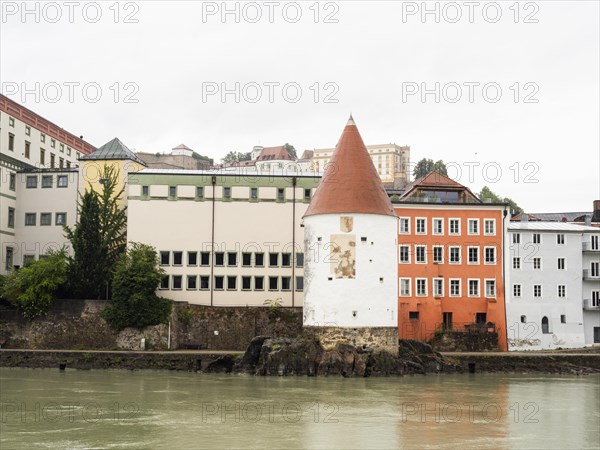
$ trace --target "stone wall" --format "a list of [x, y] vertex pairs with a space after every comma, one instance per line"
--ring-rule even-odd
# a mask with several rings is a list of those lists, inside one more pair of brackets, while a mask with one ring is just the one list
[[369, 327], [357, 328], [335, 327], [305, 327], [305, 334], [309, 334], [318, 339], [325, 350], [331, 350], [338, 344], [349, 344], [357, 348], [363, 349], [371, 349], [375, 351], [386, 351], [393, 355], [398, 355], [398, 331], [397, 327]]
[[429, 342], [435, 351], [442, 352], [475, 352], [498, 351], [498, 334], [495, 332], [470, 332], [446, 331], [442, 333], [436, 333]]

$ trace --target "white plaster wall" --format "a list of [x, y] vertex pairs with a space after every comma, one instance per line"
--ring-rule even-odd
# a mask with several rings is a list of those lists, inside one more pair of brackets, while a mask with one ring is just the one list
[[[397, 327], [397, 314], [398, 270], [396, 246], [397, 236], [397, 217], [363, 214], [328, 214], [305, 217], [304, 221], [305, 239], [305, 281], [304, 304], [304, 326], [373, 327]], [[329, 259], [329, 243], [331, 234], [345, 234], [340, 229], [340, 216], [354, 217], [353, 230], [348, 233], [356, 235], [356, 279], [332, 279], [331, 266]], [[367, 237], [366, 242], [361, 242], [361, 237]], [[358, 313], [353, 317], [353, 310]], [[322, 237], [321, 243], [316, 239]]]

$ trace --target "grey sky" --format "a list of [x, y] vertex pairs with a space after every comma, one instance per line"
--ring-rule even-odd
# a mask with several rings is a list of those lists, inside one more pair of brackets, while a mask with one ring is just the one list
[[[367, 144], [392, 142], [411, 146], [413, 164], [423, 157], [453, 162], [450, 174], [477, 192], [485, 184], [501, 195], [511, 197], [528, 211], [590, 210], [593, 199], [600, 198], [599, 121], [599, 2], [521, 2], [516, 9], [513, 2], [476, 2], [472, 24], [466, 2], [439, 3], [439, 24], [432, 13], [423, 20], [419, 11], [409, 16], [423, 2], [323, 2], [316, 8], [313, 2], [274, 5], [273, 24], [269, 20], [269, 3], [240, 4], [240, 21], [231, 13], [223, 21], [220, 12], [208, 15], [223, 2], [151, 2], [121, 2], [117, 24], [113, 2], [100, 3], [101, 18], [93, 24], [97, 10], [88, 2], [76, 2], [72, 24], [67, 3], [58, 2], [62, 16], [56, 23], [54, 8], [43, 3], [23, 20], [20, 2], [4, 2], [0, 34], [0, 79], [5, 94], [98, 147], [116, 136], [137, 151], [164, 152], [181, 143], [217, 160], [230, 150], [247, 151], [255, 145], [271, 146], [290, 142], [299, 150], [334, 146], [351, 111]], [[203, 82], [232, 89], [240, 82], [240, 102], [230, 93], [223, 103], [220, 94], [203, 97]], [[420, 93], [407, 96], [408, 89], [433, 88], [440, 82], [439, 104], [431, 93], [422, 101]], [[65, 82], [78, 82], [71, 104]], [[39, 99], [32, 94], [22, 97], [22, 87], [35, 90], [39, 82]], [[262, 87], [262, 98], [252, 104], [256, 84]], [[270, 103], [267, 83], [278, 83]], [[292, 103], [296, 85], [303, 89], [299, 101]], [[255, 18], [257, 4], [263, 16], [256, 24], [247, 22]], [[469, 102], [469, 82], [480, 84], [473, 87], [473, 102]], [[86, 83], [98, 83], [89, 87], [87, 100], [81, 87]], [[456, 87], [462, 88], [462, 98], [455, 103]], [[468, 163], [477, 164], [470, 181]], [[103, 92], [94, 104], [95, 86]], [[493, 104], [497, 86], [503, 96]], [[502, 17], [492, 24], [499, 5]], [[64, 86], [59, 94], [49, 82]], [[287, 101], [281, 88], [289, 83]], [[292, 24], [298, 9], [303, 16]], [[428, 9], [436, 9], [436, 2], [428, 2]], [[125, 23], [127, 15], [139, 23]], [[458, 10], [463, 16], [452, 24]], [[487, 84], [487, 101], [481, 89]]]

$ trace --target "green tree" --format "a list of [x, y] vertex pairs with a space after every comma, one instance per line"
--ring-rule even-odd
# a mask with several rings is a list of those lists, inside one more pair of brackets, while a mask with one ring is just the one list
[[243, 161], [247, 161], [251, 159], [251, 152], [248, 152], [244, 153], [233, 151], [231, 151], [225, 155], [226, 156], [222, 158], [222, 162], [226, 164]]
[[297, 155], [296, 150], [294, 146], [288, 143], [287, 142], [284, 146], [284, 148], [285, 148], [292, 159], [297, 159]]
[[19, 270], [10, 272], [5, 279], [2, 289], [2, 297], [21, 310], [23, 316], [30, 319], [44, 315], [52, 305], [58, 292], [65, 283], [67, 267], [66, 252], [64, 248], [59, 251], [50, 251], [46, 258], [40, 259]]
[[435, 171], [443, 175], [448, 176], [447, 170], [446, 166], [442, 160], [435, 162], [431, 159], [423, 158], [416, 165], [413, 172], [414, 179], [417, 179], [427, 175], [428, 174], [433, 171]]
[[78, 207], [79, 219], [74, 228], [64, 227], [66, 237], [70, 240], [74, 255], [68, 262], [68, 282], [70, 294], [80, 298], [101, 298], [110, 286], [114, 266], [126, 247], [126, 210], [120, 203], [124, 191], [124, 187], [118, 190], [118, 174], [116, 169], [105, 165], [101, 177], [103, 185], [100, 193], [96, 192], [93, 188], [85, 192], [80, 198]]
[[173, 304], [170, 300], [157, 297], [156, 291], [164, 272], [159, 266], [157, 253], [153, 247], [139, 243], [132, 243], [128, 250], [122, 255], [116, 265], [113, 280], [113, 286], [112, 305], [104, 310], [104, 316], [110, 326], [117, 330], [121, 330], [127, 327], [142, 329], [148, 326], [167, 322]]
[[492, 203], [506, 203], [510, 206], [512, 214], [516, 214], [521, 213], [524, 211], [516, 202], [511, 199], [507, 197], [502, 198], [486, 186], [484, 186], [481, 190], [479, 194], [479, 198], [484, 202], [488, 201]]

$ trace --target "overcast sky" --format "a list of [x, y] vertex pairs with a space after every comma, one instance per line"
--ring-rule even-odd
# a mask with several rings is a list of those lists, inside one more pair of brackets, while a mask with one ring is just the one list
[[254, 145], [273, 146], [288, 142], [301, 150], [334, 146], [351, 112], [366, 144], [393, 143], [410, 146], [412, 163], [426, 157], [450, 163], [450, 175], [477, 192], [486, 184], [502, 196], [511, 197], [529, 212], [588, 211], [600, 196], [599, 115], [599, 9], [596, 1], [513, 2], [427, 3], [430, 14], [423, 15], [423, 2], [252, 2], [227, 2], [230, 13], [223, 16], [223, 2], [178, 2], [144, 1], [119, 4], [84, 2], [27, 3], [31, 11], [23, 17], [22, 2], [3, 2], [0, 36], [0, 79], [4, 94], [98, 147], [116, 136], [135, 151], [164, 152], [181, 143], [217, 160], [230, 150], [249, 151]]

